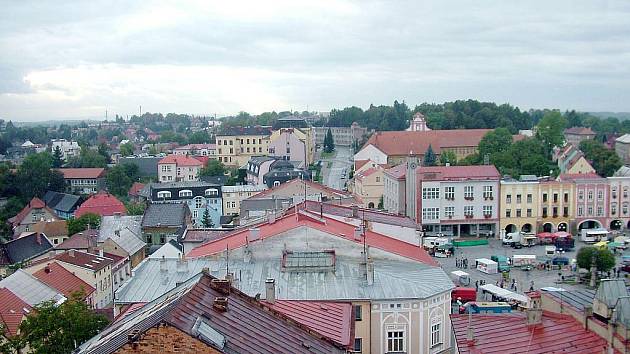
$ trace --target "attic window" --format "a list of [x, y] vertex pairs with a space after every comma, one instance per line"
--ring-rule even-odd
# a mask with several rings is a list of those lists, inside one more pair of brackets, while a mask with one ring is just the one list
[[283, 251], [282, 268], [283, 271], [296, 272], [312, 272], [335, 271], [335, 263], [336, 259], [334, 250], [326, 250], [322, 251]]
[[208, 196], [217, 196], [218, 194], [218, 190], [213, 188], [210, 188], [205, 190], [205, 195]]
[[193, 193], [191, 190], [183, 190], [179, 191], [179, 197], [192, 197]]
[[225, 345], [226, 341], [225, 336], [216, 330], [208, 323], [202, 317], [198, 317], [193, 326], [192, 330], [192, 334], [199, 338], [207, 343], [217, 346], [219, 349], [223, 349]]

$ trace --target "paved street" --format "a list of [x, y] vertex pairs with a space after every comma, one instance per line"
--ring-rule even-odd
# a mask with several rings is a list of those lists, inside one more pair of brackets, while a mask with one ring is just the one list
[[[350, 147], [344, 147], [338, 146], [335, 150], [335, 154], [334, 158], [322, 160], [323, 184], [334, 189], [342, 190], [346, 181], [347, 181], [348, 173], [352, 164], [351, 157], [352, 159], [352, 151]], [[328, 162], [332, 162], [332, 166], [328, 167]], [[345, 178], [341, 179], [343, 175]]]

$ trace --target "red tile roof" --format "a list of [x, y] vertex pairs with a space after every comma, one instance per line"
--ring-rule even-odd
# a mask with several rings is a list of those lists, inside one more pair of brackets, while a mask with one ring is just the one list
[[[357, 207], [340, 205], [333, 203], [322, 203], [314, 201], [307, 201], [306, 205], [306, 209], [316, 213], [321, 212], [338, 216], [351, 217], [353, 216], [353, 212], [356, 211], [356, 218], [364, 219], [367, 221], [411, 228], [415, 228], [418, 226], [415, 221], [408, 217], [367, 208], [361, 208]], [[304, 203], [300, 203], [297, 208], [299, 209], [303, 208]]]
[[407, 167], [406, 163], [402, 163], [398, 165], [388, 169], [384, 171], [384, 173], [396, 179], [403, 179], [406, 177]]
[[131, 196], [138, 196], [140, 191], [145, 187], [145, 184], [138, 182], [134, 182], [130, 189], [129, 188], [128, 195]]
[[202, 163], [203, 166], [207, 165], [209, 158], [208, 156], [193, 156], [191, 157], [197, 160]]
[[95, 289], [59, 264], [54, 262], [48, 264], [43, 268], [34, 273], [33, 276], [42, 282], [61, 293], [65, 296], [70, 298], [74, 292], [83, 291], [85, 297], [89, 296]]
[[105, 173], [105, 168], [61, 168], [57, 170], [62, 173], [65, 179], [93, 179], [100, 178], [104, 177]]
[[600, 180], [601, 182], [605, 182], [605, 179], [597, 174], [598, 173], [586, 173], [584, 174], [562, 174], [558, 177], [560, 181], [574, 181], [587, 179], [592, 180]]
[[266, 305], [314, 331], [324, 336], [345, 347], [351, 347], [353, 338], [352, 328], [351, 324], [352, 320], [352, 304], [348, 302], [303, 301], [297, 300], [276, 300], [273, 304], [266, 302], [262, 302]]
[[366, 177], [368, 177], [373, 174], [378, 172], [378, 171], [382, 169], [383, 168], [377, 167], [372, 167], [360, 172], [355, 175], [355, 179], [361, 180]]
[[564, 134], [581, 135], [595, 135], [596, 133], [589, 127], [572, 127], [564, 130]]
[[352, 197], [348, 193], [322, 185], [322, 184], [306, 180], [297, 179], [293, 179], [272, 188], [264, 190], [250, 197], [250, 199], [257, 199], [265, 197], [269, 195], [276, 195], [283, 190], [287, 189], [296, 184], [302, 186], [301, 188], [302, 192], [304, 183], [306, 183], [307, 187], [307, 193], [311, 194], [315, 193], [313, 191], [322, 193], [326, 196], [333, 197]]
[[87, 249], [90, 247], [96, 247], [96, 241], [99, 235], [99, 231], [94, 229], [90, 229], [77, 233], [73, 235], [55, 248], [60, 250], [67, 249], [74, 249], [78, 250]]
[[424, 154], [430, 145], [435, 153], [440, 154], [442, 148], [467, 147], [477, 147], [483, 136], [493, 130], [489, 129], [459, 129], [455, 130], [408, 131], [397, 131], [375, 132], [369, 139], [364, 146], [372, 144], [387, 155], [408, 155], [411, 151], [415, 155], [420, 155]]
[[10, 337], [16, 335], [23, 317], [31, 310], [31, 306], [25, 302], [7, 288], [0, 288], [0, 323], [3, 323]]
[[527, 353], [531, 354], [554, 353], [588, 354], [605, 352], [606, 341], [593, 332], [584, 329], [582, 325], [570, 316], [551, 313], [544, 311], [541, 324], [528, 326], [525, 313], [487, 314], [489, 315], [476, 314], [472, 315], [472, 326], [475, 340], [467, 342], [468, 314], [452, 314], [451, 319], [453, 328], [460, 353], [481, 354], [514, 354]]
[[93, 195], [80, 206], [75, 213], [75, 217], [77, 218], [87, 213], [91, 213], [103, 216], [110, 216], [116, 213], [121, 213], [121, 215], [126, 215], [126, 209], [124, 204], [111, 194], [103, 192]]
[[11, 218], [7, 220], [11, 225], [15, 226], [21, 223], [25, 217], [29, 214], [31, 210], [36, 209], [44, 209], [56, 217], [56, 213], [53, 210], [46, 206], [44, 202], [40, 198], [34, 197], [18, 214]]
[[430, 180], [472, 180], [479, 179], [483, 180], [490, 179], [499, 179], [502, 177], [494, 165], [476, 165], [474, 166], [439, 166], [421, 167], [416, 170], [419, 177], [419, 179]]
[[[325, 216], [321, 219], [308, 212], [301, 211], [297, 214], [289, 214], [278, 219], [273, 224], [265, 223], [258, 224], [260, 239], [271, 237], [299, 227], [309, 227], [359, 244], [363, 241], [354, 239], [355, 226]], [[421, 247], [369, 230], [366, 233], [366, 242], [368, 246], [376, 248], [430, 265], [436, 266], [437, 262], [431, 258], [427, 252]], [[224, 251], [228, 246], [232, 249], [246, 246], [249, 228], [226, 234], [223, 238], [208, 242], [188, 252], [188, 257], [203, 257]]]
[[198, 160], [194, 158], [182, 155], [168, 155], [159, 161], [158, 164], [175, 164], [178, 166], [201, 166], [204, 164]]
[[97, 255], [85, 252], [79, 251], [74, 251], [70, 250], [55, 256], [54, 259], [60, 261], [94, 271], [98, 271], [113, 263], [111, 259], [104, 257], [100, 257]]
[[34, 232], [44, 233], [48, 237], [59, 237], [68, 235], [68, 229], [66, 220], [57, 220], [53, 221], [41, 221], [37, 223], [32, 227]]
[[371, 160], [356, 160], [354, 163], [354, 170], [357, 171]]

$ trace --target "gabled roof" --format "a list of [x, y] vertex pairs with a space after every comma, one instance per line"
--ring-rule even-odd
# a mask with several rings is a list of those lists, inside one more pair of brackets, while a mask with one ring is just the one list
[[583, 174], [560, 174], [558, 178], [559, 181], [563, 181], [576, 182], [586, 180], [592, 181], [595, 180], [599, 182], [605, 182], [606, 180], [607, 179], [603, 178], [596, 173], [585, 173]]
[[105, 168], [59, 168], [58, 171], [62, 173], [65, 179], [95, 179], [104, 177], [105, 173]]
[[451, 181], [462, 180], [479, 180], [496, 179], [497, 181], [502, 177], [494, 165], [473, 165], [471, 166], [435, 166], [419, 167], [416, 171], [420, 179], [431, 180], [447, 180]]
[[[354, 236], [356, 227], [352, 225], [325, 216], [321, 218], [308, 212], [300, 211], [296, 214], [289, 214], [278, 219], [272, 224], [266, 222], [253, 226], [259, 228], [259, 236], [261, 240], [301, 227], [312, 228], [343, 239], [362, 244], [362, 239], [358, 239]], [[428, 254], [425, 250], [418, 246], [368, 230], [365, 232], [366, 236], [365, 242], [369, 246], [375, 248], [433, 266], [438, 265]], [[230, 232], [220, 239], [206, 243], [188, 252], [188, 257], [203, 257], [222, 252], [228, 248], [233, 249], [243, 247], [248, 243], [249, 229]]]
[[77, 266], [91, 271], [96, 272], [112, 264], [113, 260], [105, 257], [101, 257], [97, 255], [85, 252], [73, 250], [70, 250], [63, 253], [59, 254], [54, 257], [55, 260], [63, 262]]
[[400, 180], [405, 179], [407, 170], [407, 166], [406, 163], [401, 163], [401, 164], [385, 170], [384, 173], [396, 179]]
[[620, 279], [603, 279], [600, 283], [595, 295], [595, 298], [604, 303], [611, 309], [615, 307], [617, 300], [621, 297], [626, 297], [630, 295], [625, 285], [624, 280]]
[[620, 143], [630, 143], [630, 134], [625, 134], [615, 139], [615, 142]]
[[27, 261], [32, 259], [45, 253], [53, 248], [53, 245], [46, 236], [36, 232], [32, 232], [21, 237], [10, 241], [4, 244], [0, 245], [0, 248], [3, 249], [6, 256], [5, 262], [9, 265]]
[[75, 209], [80, 204], [81, 198], [76, 195], [56, 192], [52, 191], [47, 191], [44, 197], [44, 200], [47, 206], [55, 210], [58, 210], [69, 213]]
[[514, 354], [527, 353], [531, 354], [554, 353], [588, 354], [605, 352], [607, 345], [605, 340], [593, 332], [585, 330], [583, 326], [569, 315], [556, 314], [544, 311], [541, 324], [535, 325], [527, 325], [526, 313], [478, 314], [471, 315], [471, 325], [474, 335], [474, 341], [467, 341], [467, 334], [469, 319], [469, 314], [451, 314], [451, 321], [459, 353], [482, 354]]
[[75, 275], [57, 263], [53, 262], [48, 264], [43, 268], [34, 273], [33, 276], [43, 283], [58, 291], [68, 298], [69, 298], [76, 292], [83, 292], [85, 297], [89, 296], [96, 289], [91, 286]]
[[564, 134], [579, 135], [595, 135], [596, 133], [589, 127], [572, 127], [564, 130]]
[[146, 209], [141, 223], [142, 227], [176, 227], [183, 226], [187, 223], [185, 219], [187, 214], [188, 208], [187, 204], [183, 203], [162, 203], [158, 204], [149, 204], [148, 208]]
[[321, 193], [330, 198], [349, 198], [352, 196], [345, 192], [328, 187], [318, 183], [307, 180], [293, 179], [272, 188], [264, 190], [250, 197], [250, 199], [256, 199], [265, 198], [271, 195], [290, 197], [294, 194], [282, 193], [286, 190], [296, 185], [301, 186], [301, 191], [304, 192], [304, 186], [306, 183], [306, 191], [307, 195], [317, 194]]
[[296, 321], [312, 330], [329, 338], [341, 346], [351, 347], [353, 336], [351, 323], [353, 319], [352, 308], [352, 304], [347, 302], [310, 301], [290, 300], [277, 300], [273, 303], [264, 302], [264, 304]]
[[183, 254], [183, 247], [177, 243], [178, 242], [174, 240], [170, 240], [167, 242], [149, 256], [149, 258], [155, 258], [159, 259], [164, 258], [180, 258]]
[[20, 224], [24, 219], [32, 210], [37, 209], [44, 209], [46, 210], [57, 219], [56, 214], [52, 209], [48, 208], [42, 200], [36, 197], [34, 197], [17, 215], [13, 217], [8, 219], [7, 221], [14, 226]]
[[54, 248], [60, 250], [74, 249], [77, 250], [86, 250], [91, 247], [95, 247], [97, 244], [97, 239], [99, 235], [99, 230], [90, 229], [75, 234], [71, 236], [59, 245]]
[[[7, 332], [7, 336], [14, 336], [18, 333], [19, 327], [22, 321], [23, 317], [27, 315], [31, 311], [32, 307], [21, 299], [7, 288], [2, 288], [0, 291], [0, 324], [3, 324]], [[2, 334], [0, 330], [0, 337]]]
[[106, 216], [102, 218], [98, 240], [100, 242], [104, 242], [109, 238], [131, 256], [146, 246], [146, 243], [143, 241], [141, 227], [142, 216], [121, 216], [115, 215], [113, 216]]
[[48, 238], [67, 236], [68, 234], [68, 228], [66, 220], [57, 220], [55, 221], [41, 221], [37, 223], [33, 226], [33, 231], [45, 234]]
[[31, 306], [35, 306], [45, 301], [53, 300], [58, 303], [62, 303], [66, 300], [65, 296], [40, 281], [33, 276], [22, 269], [18, 269], [17, 271], [0, 281], [0, 289], [4, 288], [8, 289], [25, 302]]
[[[418, 226], [415, 221], [407, 217], [385, 212], [378, 211], [373, 209], [339, 205], [331, 203], [322, 203], [314, 201], [306, 201], [306, 209], [316, 213], [321, 212], [338, 216], [349, 217], [353, 217], [353, 213], [357, 213], [355, 217], [368, 221], [411, 228], [415, 228]], [[298, 209], [303, 207], [304, 203], [298, 205]]]
[[440, 154], [442, 148], [466, 147], [476, 147], [485, 134], [491, 131], [491, 129], [457, 129], [453, 130], [410, 131], [387, 131], [374, 133], [368, 140], [364, 146], [373, 145], [387, 155], [407, 155], [411, 152], [416, 155], [421, 155], [425, 153], [430, 145], [436, 154]]
[[[189, 336], [197, 338], [211, 347], [227, 353], [240, 353], [244, 354], [266, 352], [289, 353], [343, 353], [344, 351], [328, 339], [311, 331], [278, 312], [273, 310], [234, 288], [230, 288], [228, 295], [220, 291], [211, 283], [215, 278], [206, 273], [197, 275], [160, 297], [121, 319], [81, 346], [78, 353], [113, 353], [128, 342], [128, 336], [134, 331], [141, 334], [160, 323], [164, 323], [180, 330]], [[216, 310], [213, 305], [217, 298], [225, 298], [227, 302], [227, 311]]]
[[80, 206], [75, 213], [75, 217], [79, 217], [85, 214], [90, 213], [96, 214], [102, 216], [114, 215], [115, 213], [126, 214], [126, 209], [123, 203], [114, 196], [108, 193], [102, 192], [93, 195]]
[[203, 163], [195, 158], [183, 155], [168, 155], [159, 161], [158, 164], [175, 164], [178, 166], [195, 166], [199, 167], [203, 166]]
[[140, 191], [144, 188], [145, 184], [137, 182], [134, 182], [132, 186], [130, 188], [128, 192], [128, 195], [131, 196], [138, 196], [140, 195]]
[[383, 170], [380, 166], [376, 167], [372, 167], [360, 172], [356, 174], [355, 174], [354, 178], [358, 180], [362, 180], [367, 177], [376, 173]]

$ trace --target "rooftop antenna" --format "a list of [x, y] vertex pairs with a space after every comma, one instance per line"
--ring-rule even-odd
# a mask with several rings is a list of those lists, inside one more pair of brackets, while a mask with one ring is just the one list
[[226, 274], [225, 278], [227, 279], [229, 275], [229, 242], [226, 246]]

